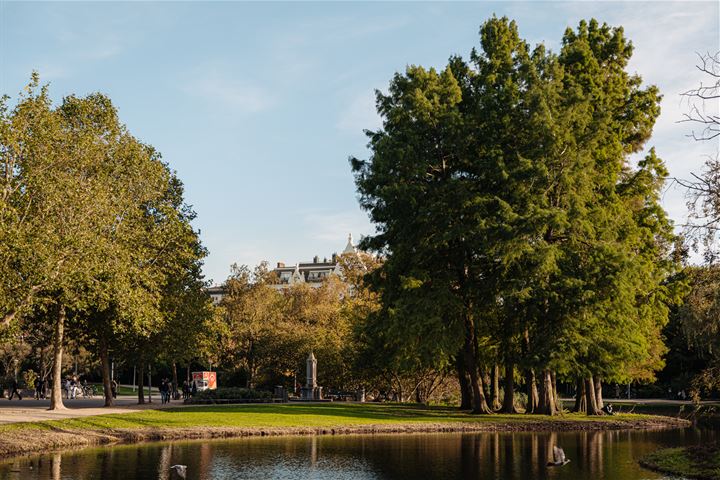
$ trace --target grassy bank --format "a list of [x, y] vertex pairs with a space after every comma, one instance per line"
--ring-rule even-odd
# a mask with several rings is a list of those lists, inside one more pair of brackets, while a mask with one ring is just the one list
[[664, 473], [689, 478], [705, 480], [720, 480], [720, 444], [703, 445], [685, 448], [674, 448], [659, 450], [645, 457], [640, 463], [644, 467]]
[[0, 455], [27, 453], [67, 447], [155, 440], [232, 437], [256, 435], [288, 435], [452, 431], [518, 431], [585, 430], [636, 428], [655, 428], [688, 425], [684, 420], [646, 415], [622, 415], [607, 417], [590, 417], [572, 414], [555, 417], [528, 415], [472, 415], [449, 408], [390, 404], [332, 404], [272, 404], [258, 405], [202, 406], [94, 416], [56, 421], [11, 424], [0, 427]]

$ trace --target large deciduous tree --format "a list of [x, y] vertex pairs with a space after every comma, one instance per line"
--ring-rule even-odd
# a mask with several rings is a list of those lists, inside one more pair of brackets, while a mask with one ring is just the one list
[[[136, 140], [119, 121], [116, 110], [108, 98], [100, 94], [92, 94], [85, 97], [67, 96], [57, 107], [52, 104], [46, 87], [41, 87], [35, 75], [31, 84], [11, 110], [6, 98], [0, 106], [0, 176], [2, 195], [0, 199], [0, 304], [3, 324], [8, 325], [20, 316], [40, 307], [52, 318], [54, 354], [51, 409], [62, 408], [61, 382], [64, 335], [67, 321], [89, 322], [86, 331], [94, 333], [106, 372], [108, 341], [111, 333], [118, 329], [145, 331], [160, 321], [162, 291], [178, 271], [168, 267], [183, 261], [171, 256], [182, 253], [171, 245], [183, 242], [189, 230], [189, 217], [183, 219], [182, 191], [172, 185], [180, 185], [153, 148]], [[106, 397], [109, 397], [109, 381], [106, 377]]]

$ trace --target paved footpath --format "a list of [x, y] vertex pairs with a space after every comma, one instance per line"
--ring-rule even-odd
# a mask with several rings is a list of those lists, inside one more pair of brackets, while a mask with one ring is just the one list
[[159, 395], [153, 394], [153, 404], [137, 405], [137, 396], [118, 396], [113, 407], [103, 407], [104, 401], [101, 395], [93, 398], [62, 399], [67, 410], [48, 411], [50, 400], [36, 400], [32, 398], [25, 397], [21, 400], [10, 400], [0, 397], [0, 424], [5, 424], [23, 422], [32, 422], [48, 420], [56, 420], [114, 413], [127, 413], [132, 411], [183, 406], [182, 401], [175, 401], [165, 405], [161, 404]]

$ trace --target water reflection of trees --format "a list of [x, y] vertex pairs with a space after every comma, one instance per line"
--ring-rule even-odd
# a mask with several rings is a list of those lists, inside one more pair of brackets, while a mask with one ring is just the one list
[[[416, 478], [439, 479], [543, 479], [554, 480], [591, 478], [624, 479], [637, 478], [640, 471], [636, 462], [639, 457], [661, 446], [695, 443], [709, 434], [691, 429], [660, 432], [642, 431], [446, 434], [306, 437], [255, 439], [119, 446], [16, 459], [0, 466], [0, 478], [46, 479], [58, 480], [96, 478], [111, 480], [151, 479], [172, 480], [170, 466], [177, 463], [189, 465], [188, 478], [206, 480], [245, 478], [300, 478], [316, 476], [339, 478], [370, 478], [387, 479]], [[555, 444], [563, 447], [571, 463], [563, 468], [546, 467]]]

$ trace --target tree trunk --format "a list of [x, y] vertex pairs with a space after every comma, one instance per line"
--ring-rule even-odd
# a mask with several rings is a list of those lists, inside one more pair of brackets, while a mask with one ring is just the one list
[[254, 388], [254, 371], [255, 367], [254, 348], [254, 344], [252, 341], [250, 347], [248, 351], [248, 374], [246, 382], [246, 388], [250, 389]]
[[152, 381], [151, 374], [152, 376], [151, 366], [152, 365], [148, 364], [148, 403], [152, 403]]
[[500, 374], [498, 365], [494, 364], [491, 371], [491, 409], [495, 411], [499, 410], [502, 406], [500, 401], [499, 384], [499, 378]]
[[465, 339], [464, 350], [465, 368], [470, 376], [470, 384], [473, 394], [472, 414], [482, 414], [491, 413], [482, 390], [478, 373], [477, 360], [475, 353], [475, 334], [473, 321], [467, 313], [465, 319]]
[[503, 403], [501, 411], [503, 413], [517, 413], [514, 404], [514, 366], [511, 360], [507, 359], [505, 364], [504, 381], [504, 392]]
[[138, 368], [137, 367], [138, 373], [138, 404], [145, 404], [144, 385], [144, 367], [145, 369], [144, 363], [141, 362]]
[[582, 378], [578, 378], [576, 385], [576, 396], [575, 405], [573, 409], [574, 412], [578, 413], [587, 411], [587, 405], [585, 391], [585, 383]]
[[538, 392], [534, 370], [531, 368], [526, 371], [526, 378], [527, 400], [526, 413], [532, 414], [537, 412], [538, 406]]
[[62, 396], [62, 365], [64, 333], [64, 325], [66, 318], [66, 313], [64, 305], [60, 305], [58, 316], [55, 325], [55, 331], [53, 343], [54, 350], [53, 353], [53, 379], [50, 410], [59, 410], [66, 409], [63, 403]]
[[587, 400], [587, 415], [592, 416], [597, 415], [601, 415], [604, 413], [596, 407], [597, 405], [595, 391], [595, 385], [592, 375], [585, 380], [585, 392]]
[[172, 363], [173, 386], [171, 394], [173, 399], [175, 398], [175, 394], [178, 390], [178, 381], [177, 366], [176, 361]]
[[602, 385], [601, 378], [597, 375], [594, 379], [594, 388], [596, 400], [596, 405], [598, 410], [602, 410], [604, 406], [602, 391]]
[[457, 374], [460, 387], [461, 399], [460, 410], [470, 410], [472, 407], [472, 392], [466, 370], [462, 352], [460, 352], [456, 357], [455, 361]]
[[552, 380], [553, 394], [555, 401], [556, 407], [556, 411], [561, 414], [564, 410], [564, 406], [563, 408], [562, 402], [558, 393], [557, 388], [556, 373], [553, 371], [551, 374]]
[[112, 394], [110, 365], [108, 348], [106, 340], [104, 338], [100, 340], [100, 355], [102, 371], [104, 399], [104, 406], [108, 407], [113, 406], [113, 398]]
[[540, 399], [537, 413], [551, 416], [556, 414], [556, 405], [553, 393], [552, 378], [550, 370], [543, 370], [542, 372], [540, 384]]
[[[483, 383], [482, 381], [484, 395], [487, 401], [491, 399], [492, 393], [491, 381], [492, 381], [490, 370], [485, 369], [481, 367], [480, 372]], [[477, 355], [478, 359], [480, 356], [478, 350]]]
[[47, 378], [48, 373], [47, 370], [47, 365], [45, 359], [45, 345], [40, 350], [40, 378], [43, 382], [43, 386], [42, 395], [45, 396], [47, 389], [47, 383], [48, 385]]
[[479, 373], [480, 383], [480, 387], [482, 395], [481, 404], [484, 413], [493, 413], [493, 411], [487, 403], [489, 388], [487, 373], [484, 369], [480, 369], [480, 375]]

